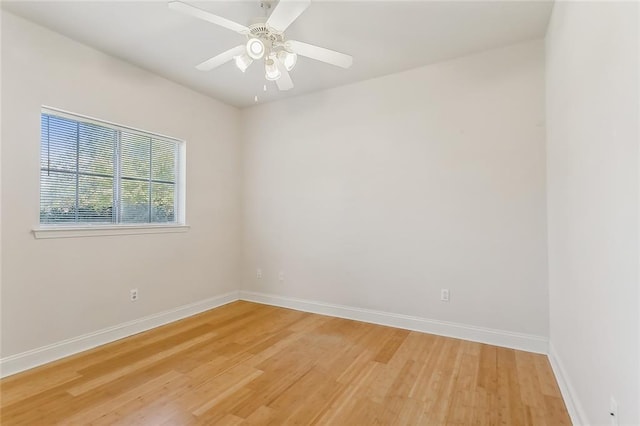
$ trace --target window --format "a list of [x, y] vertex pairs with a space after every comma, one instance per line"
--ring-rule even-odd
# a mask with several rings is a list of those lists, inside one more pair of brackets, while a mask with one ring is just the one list
[[87, 225], [180, 224], [180, 169], [181, 141], [48, 109], [43, 109], [41, 116], [40, 203], [40, 225], [62, 225], [66, 224]]

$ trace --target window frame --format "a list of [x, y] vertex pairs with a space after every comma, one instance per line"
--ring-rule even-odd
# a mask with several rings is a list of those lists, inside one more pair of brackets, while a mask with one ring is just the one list
[[[95, 236], [124, 235], [140, 234], [185, 232], [190, 228], [186, 223], [186, 142], [178, 138], [119, 124], [104, 120], [43, 105], [38, 116], [39, 124], [43, 113], [71, 120], [83, 122], [109, 128], [121, 132], [126, 132], [177, 143], [176, 185], [175, 222], [142, 223], [40, 223], [40, 214], [38, 214], [38, 225], [32, 229], [35, 238], [65, 238]], [[40, 211], [41, 183], [39, 178], [38, 183], [38, 211]], [[40, 156], [38, 156], [38, 176], [41, 170]], [[120, 166], [114, 164], [114, 176]], [[41, 147], [38, 152], [41, 154]]]

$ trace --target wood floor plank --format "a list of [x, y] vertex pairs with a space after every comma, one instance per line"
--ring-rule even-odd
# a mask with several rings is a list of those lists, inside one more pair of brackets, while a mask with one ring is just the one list
[[132, 363], [128, 363], [120, 364], [119, 367], [103, 374], [81, 374], [86, 377], [92, 377], [92, 378], [69, 388], [68, 391], [72, 396], [78, 396], [86, 392], [92, 391], [97, 387], [110, 383], [121, 377], [129, 374], [135, 371], [162, 360], [170, 356], [184, 351], [200, 342], [210, 340], [216, 333], [208, 333], [189, 340], [185, 341], [178, 345], [160, 352], [153, 351], [151, 354]]
[[[131, 389], [103, 402], [91, 405], [71, 416], [65, 418], [61, 423], [70, 425], [79, 424], [112, 424], [122, 416], [122, 408], [129, 403], [134, 402], [140, 402], [146, 396], [150, 394], [157, 395], [158, 389], [165, 387], [168, 383], [182, 379], [183, 375], [174, 371], [170, 371], [155, 378], [140, 386]], [[183, 379], [181, 383], [186, 384]]]
[[478, 368], [478, 356], [467, 353], [464, 353], [461, 358], [461, 362], [459, 371], [451, 392], [447, 416], [448, 421], [455, 424], [471, 424], [473, 420], [473, 413], [476, 407], [476, 398], [475, 385], [477, 380]]
[[341, 397], [335, 400], [324, 415], [320, 418], [319, 423], [322, 424], [349, 424], [340, 422], [340, 418], [344, 419], [350, 416], [351, 412], [356, 409], [356, 405], [358, 404], [358, 397], [361, 392], [361, 390], [371, 375], [375, 368], [375, 362], [368, 362], [361, 371], [361, 374], [348, 384]]
[[497, 348], [497, 355], [498, 392], [500, 404], [500, 413], [504, 415], [503, 420], [506, 420], [507, 424], [530, 424], [526, 421], [525, 412], [525, 408], [521, 397], [520, 384], [518, 380], [515, 358], [515, 351], [510, 349], [502, 348]]
[[272, 424], [274, 419], [276, 415], [276, 411], [268, 407], [264, 406], [260, 406], [248, 417], [245, 420], [242, 424], [245, 425], [263, 425]]
[[375, 356], [374, 359], [377, 362], [384, 363], [384, 364], [388, 363], [393, 356], [409, 334], [410, 333], [408, 330], [396, 329], [392, 331], [390, 338], [386, 341], [382, 347]]
[[237, 302], [0, 380], [0, 424], [5, 425], [182, 425], [390, 425], [570, 425], [570, 419], [546, 356], [471, 342], [252, 303]]
[[560, 393], [558, 385], [556, 381], [548, 358], [543, 355], [537, 355], [534, 359], [535, 368], [537, 377], [538, 377], [542, 393], [547, 396], [557, 397]]
[[420, 393], [414, 393], [414, 398], [427, 402], [425, 413], [425, 422], [428, 424], [446, 424], [448, 420], [449, 407], [453, 399], [453, 392], [456, 380], [460, 370], [463, 353], [462, 348], [462, 341], [455, 339], [445, 339], [432, 368], [432, 372], [426, 371], [423, 381], [429, 385], [422, 387]]

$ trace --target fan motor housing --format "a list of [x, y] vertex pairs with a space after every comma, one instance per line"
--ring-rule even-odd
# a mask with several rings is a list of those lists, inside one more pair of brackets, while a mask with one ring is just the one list
[[262, 22], [257, 22], [249, 25], [249, 32], [250, 36], [254, 37], [259, 38], [264, 41], [267, 41], [271, 43], [277, 42], [281, 42], [284, 40], [283, 33], [279, 33], [269, 28], [264, 21], [264, 18], [261, 19]]

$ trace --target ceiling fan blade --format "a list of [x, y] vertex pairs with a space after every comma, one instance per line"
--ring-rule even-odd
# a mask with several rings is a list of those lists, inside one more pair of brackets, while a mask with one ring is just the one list
[[239, 45], [205, 61], [195, 67], [201, 71], [209, 71], [231, 60], [236, 56], [240, 55], [245, 52], [245, 45]]
[[301, 42], [293, 40], [290, 40], [285, 43], [285, 47], [291, 52], [317, 60], [344, 68], [348, 68], [352, 66], [353, 60], [352, 56], [324, 48]]
[[280, 60], [276, 60], [277, 66], [281, 73], [280, 78], [276, 82], [277, 86], [280, 91], [286, 91], [292, 89], [294, 85], [289, 73], [284, 65]]
[[308, 0], [280, 0], [266, 22], [267, 26], [280, 32], [284, 32], [308, 7], [312, 1]]
[[196, 7], [183, 2], [174, 0], [175, 1], [169, 1], [168, 5], [170, 9], [198, 18], [242, 34], [246, 34], [249, 32], [249, 28], [245, 26]]

